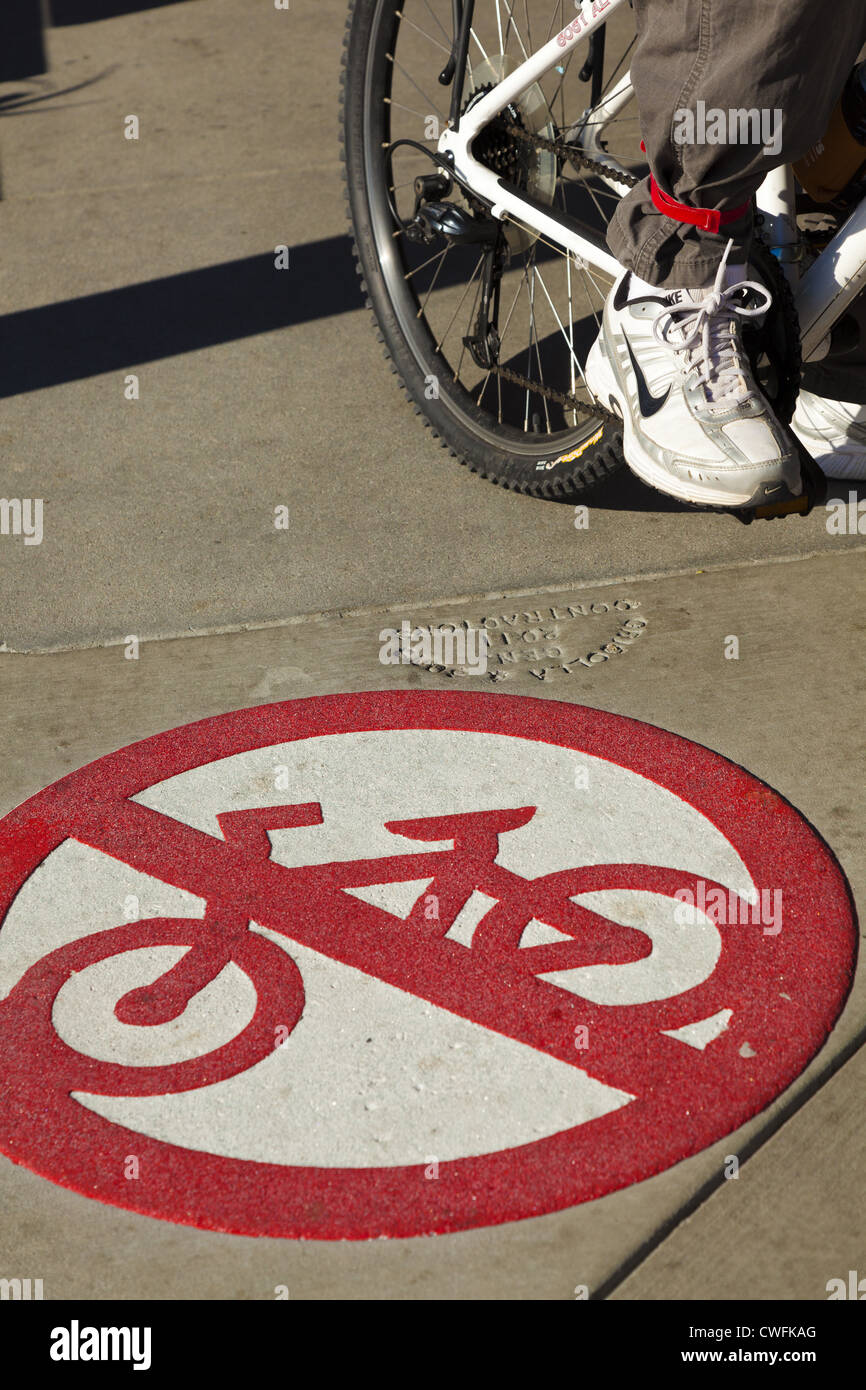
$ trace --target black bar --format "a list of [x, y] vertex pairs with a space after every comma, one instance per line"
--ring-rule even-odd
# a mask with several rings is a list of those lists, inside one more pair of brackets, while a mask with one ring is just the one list
[[[14, 1345], [19, 1372], [39, 1371], [39, 1382], [65, 1384], [76, 1371], [90, 1384], [107, 1370], [112, 1385], [131, 1376], [135, 1386], [136, 1353], [141, 1383], [200, 1384], [212, 1374], [224, 1385], [289, 1381], [305, 1350], [310, 1362], [325, 1356], [329, 1381], [338, 1369], [340, 1342], [357, 1373], [361, 1344], [346, 1310], [339, 1315], [340, 1338], [334, 1339], [334, 1312], [323, 1309], [320, 1339], [308, 1308], [299, 1315], [297, 1304], [307, 1302], [303, 1285], [246, 1288], [240, 1280], [236, 1300], [227, 1305], [217, 1301], [6, 1302], [2, 1309], [6, 1346]], [[664, 1385], [671, 1369], [698, 1371], [715, 1364], [730, 1372], [758, 1365], [784, 1370], [790, 1365], [807, 1367], [825, 1387], [843, 1372], [847, 1378], [860, 1358], [862, 1319], [858, 1308], [839, 1308], [823, 1294], [815, 1301], [672, 1302], [586, 1299], [579, 1286], [562, 1290], [562, 1320], [554, 1313], [556, 1332], [573, 1343], [575, 1364], [598, 1366], [607, 1382], [654, 1372]], [[484, 1358], [483, 1379], [489, 1381], [497, 1360], [507, 1374], [513, 1353], [513, 1316], [489, 1303], [487, 1315], [471, 1300], [473, 1339], [460, 1349], [461, 1371], [468, 1377], [473, 1355]], [[377, 1300], [382, 1311], [377, 1317], [359, 1284], [356, 1301], [364, 1305], [356, 1327], [368, 1339], [366, 1353], [376, 1366], [394, 1353], [394, 1319], [387, 1294]], [[450, 1337], [424, 1344], [423, 1357], [428, 1380], [436, 1368], [453, 1378], [453, 1324]], [[103, 1344], [128, 1354], [115, 1360], [81, 1356], [82, 1350], [102, 1350], [101, 1330], [116, 1329], [120, 1335]], [[478, 1335], [480, 1314], [484, 1323], [501, 1320], [501, 1336]], [[424, 1300], [423, 1326], [429, 1338], [431, 1314]], [[403, 1293], [401, 1321], [411, 1320]], [[213, 1245], [210, 1258], [219, 1263], [220, 1245]], [[319, 1302], [329, 1302], [318, 1277]], [[512, 1302], [522, 1299], [518, 1277]], [[550, 1313], [538, 1327], [550, 1328]]]

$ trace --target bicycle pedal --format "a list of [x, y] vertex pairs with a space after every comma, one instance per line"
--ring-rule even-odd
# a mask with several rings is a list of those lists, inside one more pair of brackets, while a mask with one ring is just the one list
[[749, 524], [756, 519], [771, 519], [792, 515], [806, 516], [812, 509], [813, 504], [804, 488], [804, 493], [796, 497], [790, 496], [784, 501], [740, 511], [736, 513], [743, 524]]
[[736, 513], [743, 524], [749, 524], [755, 519], [771, 519], [793, 515], [807, 516], [815, 507], [824, 503], [827, 496], [827, 481], [820, 467], [795, 435], [791, 432], [791, 439], [798, 453], [803, 489], [799, 496], [790, 496], [782, 501], [741, 510]]

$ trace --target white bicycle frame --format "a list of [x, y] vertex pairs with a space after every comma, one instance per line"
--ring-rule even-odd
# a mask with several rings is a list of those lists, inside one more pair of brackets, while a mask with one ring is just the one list
[[[560, 247], [564, 252], [613, 279], [623, 268], [608, 251], [587, 238], [566, 214], [531, 199], [474, 158], [470, 148], [479, 131], [548, 72], [562, 64], [564, 55], [586, 40], [627, 0], [575, 0], [576, 15], [572, 22], [529, 57], [461, 116], [458, 130], [448, 126], [439, 138], [439, 153], [449, 156], [458, 180], [466, 184], [490, 207], [493, 218], [513, 220]], [[801, 278], [796, 257], [798, 238], [794, 211], [795, 181], [789, 165], [770, 172], [758, 191], [755, 202], [763, 217], [767, 238], [792, 284], [799, 316], [804, 361], [823, 356], [831, 328], [866, 285], [866, 200], [862, 201]], [[587, 154], [610, 166], [611, 174], [604, 182], [622, 195], [628, 188], [615, 177], [621, 166], [600, 147], [604, 129], [633, 97], [633, 89], [627, 73], [586, 117], [582, 145]]]

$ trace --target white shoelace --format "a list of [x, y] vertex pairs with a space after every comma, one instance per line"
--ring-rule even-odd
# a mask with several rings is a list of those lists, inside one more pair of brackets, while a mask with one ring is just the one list
[[[652, 326], [656, 341], [678, 352], [686, 352], [686, 373], [695, 372], [694, 382], [705, 387], [711, 408], [721, 410], [744, 404], [757, 397], [755, 389], [748, 382], [736, 325], [736, 319], [753, 319], [765, 313], [772, 303], [772, 297], [763, 285], [744, 279], [724, 289], [725, 268], [734, 242], [729, 240], [712, 288], [701, 299], [659, 315]], [[756, 292], [762, 302], [751, 308], [732, 301], [744, 288]]]

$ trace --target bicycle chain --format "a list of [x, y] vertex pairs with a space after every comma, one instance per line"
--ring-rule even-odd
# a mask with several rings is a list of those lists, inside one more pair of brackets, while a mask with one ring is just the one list
[[[493, 375], [560, 405], [566, 410], [600, 417], [610, 423], [619, 423], [619, 417], [596, 401], [591, 405], [576, 398], [573, 393], [560, 393], [508, 368], [495, 364], [490, 369]], [[504, 127], [506, 133], [547, 152], [585, 168], [590, 172], [606, 177], [611, 177], [613, 171], [606, 165], [584, 154], [579, 148], [561, 140], [551, 140], [546, 137], [526, 131], [515, 122], [508, 122]], [[616, 180], [633, 188], [640, 182], [639, 178], [628, 171], [616, 169]]]
[[573, 146], [562, 140], [551, 140], [543, 136], [526, 131], [516, 123], [510, 122], [503, 127], [507, 133], [548, 152], [567, 160], [601, 176], [609, 178], [615, 176], [617, 181], [633, 188], [641, 181], [639, 177], [618, 167], [615, 171], [607, 165], [586, 155], [578, 146]]
[[530, 379], [508, 368], [494, 364], [490, 369], [491, 373], [523, 389], [528, 390], [562, 406], [565, 410], [584, 413], [593, 417], [599, 416], [612, 423], [620, 423], [620, 417], [596, 401], [591, 404], [580, 400], [571, 393], [563, 394]]

